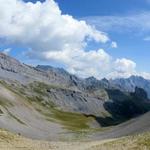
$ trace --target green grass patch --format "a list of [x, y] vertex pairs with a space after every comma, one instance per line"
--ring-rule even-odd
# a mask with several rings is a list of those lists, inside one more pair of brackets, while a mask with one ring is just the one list
[[90, 117], [86, 117], [85, 115], [77, 113], [69, 112], [65, 112], [61, 110], [57, 109], [57, 107], [51, 102], [43, 103], [44, 100], [42, 98], [35, 96], [37, 97], [32, 97], [28, 98], [30, 102], [35, 108], [37, 111], [46, 117], [46, 120], [56, 122], [62, 124], [64, 127], [65, 128], [72, 131], [78, 131], [90, 129], [89, 125], [87, 124], [94, 118]]
[[89, 117], [89, 118], [81, 114], [69, 112], [65, 112], [60, 110], [54, 109], [53, 108], [51, 117], [57, 120], [62, 124], [64, 125], [64, 127], [70, 130], [74, 131], [78, 131], [85, 130], [90, 128], [88, 124], [88, 123], [93, 119]]
[[65, 89], [65, 87], [57, 85], [49, 84], [47, 84], [40, 82], [35, 81], [35, 82], [29, 84], [29, 86], [32, 90], [38, 94], [44, 95], [44, 96], [48, 95], [47, 90], [52, 89]]
[[6, 99], [2, 97], [0, 97], [0, 106], [5, 107], [13, 106], [13, 104]]
[[[23, 97], [24, 100], [27, 100], [27, 103], [31, 105], [40, 113], [45, 117], [47, 121], [55, 122], [63, 125], [64, 128], [71, 132], [75, 132], [84, 133], [82, 132], [91, 130], [90, 123], [95, 119], [92, 117], [88, 117], [82, 114], [78, 113], [69, 112], [65, 112], [61, 110], [59, 110], [56, 106], [51, 100], [51, 98], [48, 92], [48, 90], [53, 89], [64, 89], [63, 87], [54, 85], [50, 85], [43, 83], [39, 82], [35, 82], [31, 83], [25, 87], [16, 83], [17, 85], [8, 84], [5, 82], [0, 81], [2, 82], [3, 86], [4, 84], [6, 88], [13, 90], [12, 92], [21, 97]], [[19, 123], [24, 124], [21, 120], [12, 114], [10, 112], [10, 116], [19, 122]], [[3, 104], [2, 102], [3, 106], [5, 103]]]

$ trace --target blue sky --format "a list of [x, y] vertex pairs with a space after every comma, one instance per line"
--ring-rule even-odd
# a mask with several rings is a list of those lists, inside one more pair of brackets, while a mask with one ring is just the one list
[[[63, 13], [67, 13], [72, 15], [78, 18], [82, 18], [92, 16], [128, 16], [141, 13], [150, 10], [150, 1], [144, 0], [81, 0], [71, 0], [69, 3], [68, 0], [55, 0], [58, 2]], [[143, 33], [141, 36], [137, 33], [135, 33], [139, 31], [129, 32], [121, 32], [120, 34], [115, 31], [111, 30], [113, 31], [107, 33], [111, 36], [111, 38], [118, 42], [118, 48], [115, 50], [111, 50], [113, 49], [108, 50], [111, 55], [117, 58], [118, 57], [124, 57], [129, 58], [135, 61], [136, 61], [137, 64], [139, 68], [137, 69], [141, 70], [150, 71], [150, 60], [149, 62], [150, 56], [150, 42], [145, 41], [143, 40], [144, 36], [150, 36], [146, 33]]]
[[[68, 0], [56, 0], [56, 1], [59, 5], [63, 13], [71, 14], [73, 16], [78, 18], [88, 16], [97, 16], [112, 15], [116, 15], [132, 13], [136, 12], [141, 11], [149, 10], [150, 8], [147, 0]], [[30, 2], [34, 2], [34, 3], [38, 0], [25, 0], [23, 1]], [[41, 0], [42, 3], [45, 0]]]
[[[70, 0], [72, 1], [64, 0], [56, 0], [58, 3], [63, 13], [71, 14], [72, 15], [77, 18], [80, 18], [96, 16], [128, 16], [141, 13], [150, 10], [150, 2], [146, 0]], [[114, 50], [111, 49], [107, 49], [111, 55], [117, 58], [120, 57], [125, 57], [133, 60], [136, 61], [139, 70], [143, 70], [148, 71], [150, 72], [150, 60], [149, 62], [150, 56], [150, 42], [146, 41], [143, 40], [145, 36], [149, 36], [149, 34], [145, 33], [146, 32], [140, 34], [139, 36], [137, 32], [142, 32], [137, 30], [131, 29], [134, 31], [127, 32], [123, 32], [119, 33], [115, 31], [112, 30], [108, 32], [111, 38], [118, 42], [118, 48]], [[119, 30], [123, 30], [125, 29], [121, 29]]]
[[[94, 26], [97, 30], [105, 33], [111, 40], [106, 43], [102, 42], [98, 43], [93, 41], [90, 41], [87, 46], [84, 50], [88, 51], [100, 49], [104, 49], [106, 53], [110, 55], [114, 60], [123, 58], [131, 60], [136, 63], [136, 72], [150, 72], [150, 60], [149, 62], [150, 56], [150, 21], [148, 20], [150, 16], [150, 0], [55, 0], [58, 4], [60, 9], [65, 16], [67, 14], [78, 20], [85, 20], [89, 25]], [[60, 64], [57, 58], [57, 61], [48, 59], [38, 59], [37, 56], [35, 60], [33, 57], [28, 57], [24, 54], [26, 49], [30, 49], [30, 44], [32, 48], [31, 42], [29, 45], [15, 42], [6, 42], [6, 44], [1, 44], [0, 50], [3, 50], [8, 48], [12, 48], [10, 54], [24, 62], [35, 65], [39, 63], [60, 66], [64, 66], [62, 67], [69, 66], [64, 63]], [[118, 45], [114, 48], [110, 45], [114, 40]], [[36, 0], [24, 0], [24, 2], [31, 2], [36, 3]], [[0, 38], [1, 43], [4, 43], [2, 36]], [[43, 0], [41, 0], [41, 2], [46, 2]], [[72, 70], [69, 65], [70, 70]]]

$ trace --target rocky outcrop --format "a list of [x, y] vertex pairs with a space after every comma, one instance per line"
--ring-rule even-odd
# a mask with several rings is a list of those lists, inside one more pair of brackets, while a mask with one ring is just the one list
[[[147, 92], [149, 95], [150, 81], [139, 77], [132, 76], [131, 78], [125, 79], [108, 80], [106, 79], [98, 80], [94, 77], [90, 77], [86, 79], [82, 79], [69, 73], [61, 68], [56, 68], [49, 66], [40, 66], [35, 67], [24, 64], [13, 58], [4, 54], [0, 53], [0, 118], [0, 127], [8, 129], [14, 132], [18, 132], [26, 136], [34, 138], [37, 136], [41, 139], [48, 139], [56, 136], [58, 139], [58, 135], [62, 132], [68, 132], [68, 130], [72, 130], [77, 128], [82, 130], [91, 128], [91, 125], [96, 124], [96, 126], [112, 126], [121, 123], [144, 113], [150, 110], [150, 104], [147, 96]], [[74, 123], [70, 123], [70, 119]], [[55, 131], [51, 133], [51, 129]], [[81, 127], [80, 124], [82, 120]]]
[[132, 76], [126, 79], [122, 79], [124, 78], [112, 80], [110, 81], [115, 87], [124, 91], [130, 92], [134, 92], [135, 88], [138, 87], [143, 89], [147, 92], [149, 99], [150, 97], [150, 80], [147, 80], [142, 77], [138, 76]]

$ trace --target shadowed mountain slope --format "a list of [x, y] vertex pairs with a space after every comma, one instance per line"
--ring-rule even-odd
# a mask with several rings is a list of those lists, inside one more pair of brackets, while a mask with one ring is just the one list
[[[40, 66], [34, 67], [26, 65], [11, 57], [1, 53], [0, 54], [0, 127], [7, 129], [13, 132], [18, 133], [31, 138], [51, 140], [59, 140], [64, 138], [75, 139], [79, 136], [90, 138], [92, 133], [104, 130], [108, 130], [108, 127], [113, 129], [110, 131], [106, 132], [109, 139], [113, 131], [116, 136], [126, 135], [126, 132], [121, 132], [124, 127], [124, 122], [141, 115], [143, 115], [143, 121], [145, 124], [140, 131], [148, 130], [150, 128], [144, 127], [149, 125], [144, 114], [150, 110], [150, 102], [148, 97], [149, 89], [148, 90], [149, 80], [146, 80], [141, 77], [132, 77], [128, 79], [123, 79], [109, 80], [105, 79], [99, 80], [93, 77], [83, 79], [69, 73], [63, 69], [59, 68], [54, 68], [50, 66]], [[133, 122], [129, 121], [126, 126], [127, 128], [129, 124], [134, 125], [134, 123], [140, 119], [136, 118]], [[132, 133], [136, 132], [136, 128], [132, 131], [128, 130]], [[100, 138], [104, 135], [99, 134]], [[117, 129], [119, 133], [116, 133]], [[111, 127], [116, 125], [116, 127]]]

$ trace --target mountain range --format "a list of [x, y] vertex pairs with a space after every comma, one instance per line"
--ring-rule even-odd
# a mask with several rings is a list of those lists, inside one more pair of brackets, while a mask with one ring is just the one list
[[27, 65], [7, 55], [0, 53], [0, 127], [33, 139], [55, 140], [66, 139], [73, 139], [79, 136], [91, 139], [97, 139], [117, 137], [135, 133], [145, 131], [150, 131], [150, 121], [149, 117], [150, 105], [150, 81], [139, 76], [132, 76], [128, 78], [106, 79], [99, 80], [93, 77], [83, 79], [72, 74], [61, 68], [55, 68], [51, 66], [39, 65], [35, 67]]

